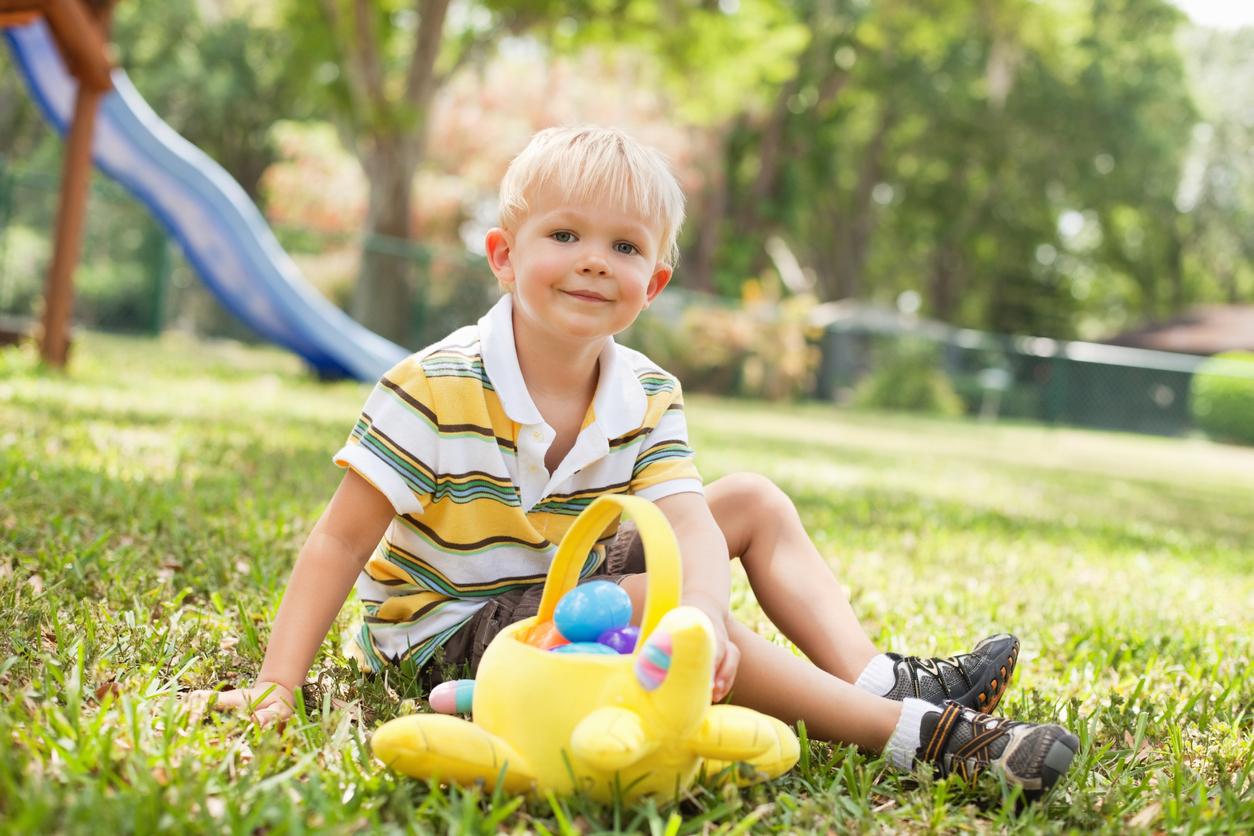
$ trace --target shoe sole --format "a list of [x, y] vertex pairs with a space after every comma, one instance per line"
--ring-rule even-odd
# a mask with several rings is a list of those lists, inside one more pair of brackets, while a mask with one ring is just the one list
[[972, 679], [979, 683], [972, 690], [961, 696], [953, 698], [955, 702], [984, 714], [990, 714], [996, 707], [1008, 688], [1010, 679], [1013, 675], [1020, 649], [1020, 642], [1015, 636], [1006, 636], [1010, 646], [998, 649], [981, 668], [973, 673]]

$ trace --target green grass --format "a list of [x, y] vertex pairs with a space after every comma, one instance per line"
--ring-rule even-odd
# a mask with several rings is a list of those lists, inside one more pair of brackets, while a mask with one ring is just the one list
[[[552, 804], [436, 788], [389, 773], [368, 755], [369, 730], [386, 719], [417, 710], [419, 695], [406, 671], [372, 679], [359, 674], [340, 652], [355, 609], [350, 604], [318, 660], [299, 715], [282, 734], [225, 715], [193, 721], [176, 700], [185, 689], [247, 684], [259, 666], [270, 620], [296, 552], [340, 477], [329, 457], [347, 435], [367, 390], [355, 384], [318, 385], [281, 352], [181, 340], [143, 341], [88, 334], [80, 338], [71, 375], [44, 374], [14, 350], [0, 355], [0, 676], [0, 833], [60, 833], [549, 832], [756, 833], [1245, 831], [1254, 825], [1254, 689], [1250, 614], [1254, 600], [1254, 450], [1201, 442], [836, 412], [819, 405], [786, 407], [692, 398], [687, 414], [706, 479], [745, 469], [763, 472], [788, 490], [881, 649], [948, 654], [997, 629], [1013, 630], [1024, 639], [1023, 661], [1002, 711], [1018, 719], [1061, 722], [1080, 734], [1084, 746], [1069, 779], [1045, 802], [1016, 815], [991, 777], [972, 787], [891, 773], [880, 758], [813, 742], [796, 770], [775, 783], [735, 793], [699, 785], [682, 803], [606, 808], [578, 798]], [[764, 620], [741, 580], [734, 603], [738, 616], [756, 626]]]

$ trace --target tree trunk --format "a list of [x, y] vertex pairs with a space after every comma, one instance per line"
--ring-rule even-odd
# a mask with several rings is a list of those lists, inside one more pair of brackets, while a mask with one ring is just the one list
[[834, 299], [854, 298], [860, 293], [860, 254], [856, 244], [855, 221], [843, 212], [833, 216], [832, 240], [834, 244], [833, 273]]
[[860, 162], [856, 187], [847, 200], [847, 207], [831, 213], [831, 235], [835, 248], [833, 260], [835, 299], [857, 297], [862, 291], [862, 273], [876, 225], [878, 209], [872, 206], [873, 191], [883, 174], [883, 157], [887, 137], [896, 120], [895, 112], [890, 109], [884, 112], [876, 132], [870, 140]]
[[346, 73], [354, 132], [360, 137], [354, 146], [369, 182], [368, 212], [360, 272], [350, 304], [350, 314], [361, 324], [403, 346], [409, 339], [413, 304], [412, 255], [409, 242], [413, 179], [425, 152], [426, 118], [435, 93], [447, 77], [435, 71], [449, 0], [415, 0], [414, 7], [419, 24], [414, 33], [408, 68], [403, 77], [388, 73], [382, 41], [377, 30], [381, 18], [372, 0], [353, 0], [351, 18], [342, 15], [338, 0], [322, 0], [331, 36], [337, 39]]
[[1177, 314], [1184, 310], [1186, 302], [1185, 298], [1184, 275], [1184, 248], [1181, 234], [1179, 230], [1179, 216], [1171, 218], [1170, 223], [1164, 226], [1169, 230], [1167, 245], [1167, 271], [1170, 288], [1170, 301], [1171, 309], [1168, 314]]
[[[714, 279], [715, 261], [720, 239], [720, 229], [728, 210], [728, 195], [727, 178], [720, 168], [709, 172], [697, 228], [692, 269], [684, 271], [685, 286], [692, 290], [710, 293], [716, 292]], [[722, 162], [721, 156], [717, 162]]]
[[928, 290], [929, 300], [932, 316], [946, 322], [952, 321], [961, 282], [962, 258], [951, 242], [946, 241], [939, 244], [932, 254]]
[[361, 156], [369, 183], [367, 230], [362, 253], [359, 277], [352, 295], [350, 313], [359, 323], [394, 342], [405, 346], [409, 337], [413, 299], [412, 261], [407, 252], [412, 199], [412, 184], [417, 165], [417, 150], [412, 142], [395, 134], [375, 134], [369, 147], [363, 147]]
[[1239, 295], [1236, 270], [1232, 261], [1225, 257], [1218, 264], [1216, 271], [1226, 292], [1227, 304], [1236, 305], [1239, 301]]

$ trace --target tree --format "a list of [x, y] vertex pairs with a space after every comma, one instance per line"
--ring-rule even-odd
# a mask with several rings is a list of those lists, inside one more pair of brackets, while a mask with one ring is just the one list
[[490, 12], [481, 6], [464, 7], [474, 12], [450, 24], [455, 36], [446, 42], [445, 29], [450, 0], [416, 0], [411, 4], [381, 0], [324, 0], [320, 3], [290, 2], [284, 9], [285, 26], [293, 35], [297, 55], [296, 71], [322, 88], [321, 101], [331, 112], [345, 144], [360, 160], [369, 183], [366, 237], [359, 275], [349, 312], [369, 328], [399, 343], [408, 337], [411, 302], [410, 262], [400, 242], [409, 239], [413, 179], [422, 156], [427, 114], [434, 95], [451, 71], [469, 55], [483, 33], [497, 30]]
[[[1011, 0], [858, 3], [853, 0], [798, 0], [792, 7], [812, 34], [792, 76], [777, 87], [774, 107], [764, 116], [746, 115], [729, 134], [725, 163], [730, 184], [719, 267], [725, 285], [765, 267], [763, 240], [780, 233], [817, 273], [819, 294], [828, 299], [922, 290], [927, 313], [977, 327], [1071, 336], [1079, 308], [1078, 275], [1100, 268], [1129, 278], [1146, 309], [1178, 303], [1179, 238], [1172, 199], [1192, 113], [1172, 35], [1182, 15], [1161, 0], [1096, 0], [1063, 5]], [[1061, 215], [1087, 211], [1104, 231], [1128, 223], [1157, 233], [1135, 250], [1115, 246], [1116, 235], [1097, 236], [1102, 245], [1074, 252], [1057, 229]]]
[[1194, 28], [1184, 34], [1183, 51], [1193, 90], [1204, 121], [1196, 125], [1185, 174], [1176, 197], [1177, 207], [1184, 213], [1188, 254], [1195, 274], [1193, 291], [1198, 298], [1226, 301], [1231, 304], [1254, 298], [1254, 213], [1254, 113], [1254, 78], [1248, 65], [1254, 50], [1254, 28], [1249, 27], [1233, 32]]
[[267, 20], [254, 10], [235, 15], [217, 11], [218, 5], [187, 0], [137, 0], [116, 5], [112, 38], [118, 49], [119, 60], [138, 90], [165, 122], [221, 164], [259, 205], [264, 200], [257, 186], [263, 173], [276, 157], [267, 134], [275, 120], [301, 118], [309, 114], [309, 100], [301, 95], [303, 83], [290, 69], [290, 41], [274, 20]]

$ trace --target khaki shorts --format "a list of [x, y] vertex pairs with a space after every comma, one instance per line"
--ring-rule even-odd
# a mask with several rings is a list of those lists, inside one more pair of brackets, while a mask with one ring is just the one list
[[[439, 652], [425, 665], [420, 675], [427, 690], [446, 679], [473, 678], [483, 654], [491, 640], [507, 626], [537, 614], [544, 586], [539, 584], [525, 589], [513, 590], [491, 599], [465, 624], [444, 643], [442, 660]], [[634, 522], [628, 519], [620, 525], [618, 539], [607, 548], [606, 560], [598, 570], [580, 581], [607, 580], [618, 583], [628, 575], [641, 574], [646, 571], [644, 549]]]

